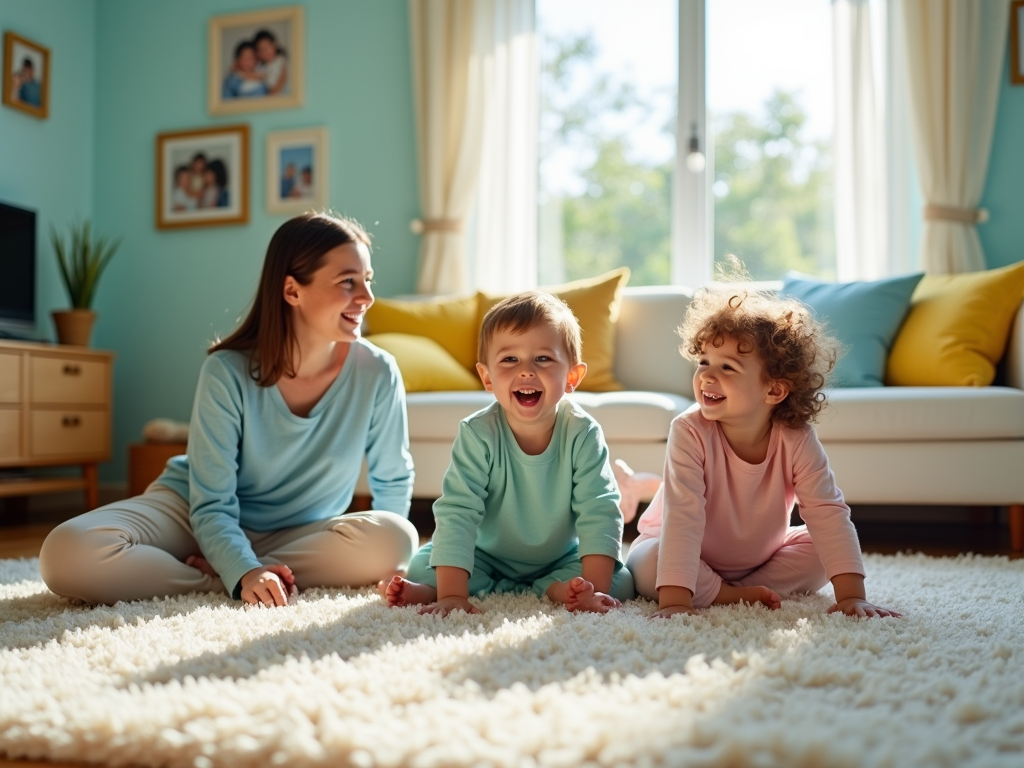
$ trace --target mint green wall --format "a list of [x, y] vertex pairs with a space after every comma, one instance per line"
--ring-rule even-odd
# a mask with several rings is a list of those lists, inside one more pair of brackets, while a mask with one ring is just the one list
[[[95, 346], [116, 351], [115, 379], [114, 460], [103, 469], [104, 480], [124, 479], [127, 444], [140, 439], [143, 425], [156, 416], [188, 421], [198, 371], [212, 338], [231, 332], [254, 292], [267, 242], [286, 216], [265, 212], [265, 138], [270, 131], [318, 126], [329, 128], [330, 206], [362, 221], [374, 235], [374, 265], [381, 295], [413, 291], [417, 240], [407, 226], [418, 210], [407, 4], [399, 1], [311, 0], [305, 1], [305, 104], [301, 108], [212, 117], [207, 112], [207, 24], [210, 16], [286, 5], [278, 0], [176, 0], [172, 2], [101, 0], [96, 5], [96, 109], [94, 217], [101, 232], [124, 235], [124, 242], [110, 266], [98, 294]], [[248, 224], [165, 231], [154, 224], [155, 138], [159, 132], [239, 123], [250, 125], [250, 220]]]
[[0, 107], [0, 200], [37, 211], [37, 335], [54, 338], [50, 310], [69, 306], [47, 235], [52, 223], [61, 229], [76, 216], [85, 217], [92, 215], [94, 166], [93, 161], [95, 79], [94, 74], [95, 48], [94, 20], [95, 8], [94, 0], [33, 0], [29, 2], [0, 1], [0, 36], [9, 30], [50, 50], [50, 103], [48, 119], [43, 120], [4, 106]]
[[986, 184], [981, 203], [990, 213], [990, 220], [977, 227], [987, 264], [991, 267], [998, 267], [1024, 260], [1024, 85], [1011, 85], [1009, 75], [1009, 52], [1001, 86], [997, 118]]
[[[330, 130], [331, 206], [362, 220], [375, 235], [374, 263], [382, 296], [413, 291], [417, 240], [408, 230], [408, 221], [418, 213], [407, 4], [402, 0], [306, 0], [306, 99], [303, 108], [213, 118], [206, 113], [206, 41], [209, 16], [288, 4], [279, 0], [1, 0], [0, 31], [9, 29], [51, 48], [51, 118], [41, 121], [5, 107], [0, 108], [0, 198], [39, 210], [38, 326], [43, 336], [53, 338], [49, 310], [67, 306], [46, 235], [51, 221], [62, 226], [76, 215], [92, 216], [99, 231], [125, 238], [102, 283], [95, 306], [100, 315], [93, 344], [116, 352], [114, 460], [102, 469], [104, 480], [124, 480], [127, 444], [139, 439], [143, 423], [157, 416], [188, 420], [197, 372], [210, 339], [231, 330], [253, 292], [267, 240], [284, 218], [265, 212], [265, 142], [268, 131], [324, 125]], [[158, 132], [246, 122], [251, 128], [250, 222], [246, 225], [159, 232], [154, 226], [154, 142]], [[1024, 179], [1024, 86], [1009, 86], [1008, 75], [1002, 83], [992, 156], [983, 202], [993, 220], [978, 228], [989, 264], [994, 267], [1024, 259], [1024, 220], [1020, 179]]]

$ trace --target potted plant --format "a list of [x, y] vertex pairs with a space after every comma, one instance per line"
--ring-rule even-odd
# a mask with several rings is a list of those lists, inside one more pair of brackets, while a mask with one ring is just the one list
[[113, 241], [104, 236], [93, 238], [90, 220], [70, 224], [70, 239], [66, 241], [51, 224], [51, 242], [56, 253], [64, 286], [72, 305], [72, 309], [52, 312], [56, 328], [59, 343], [82, 346], [88, 346], [92, 328], [96, 316], [91, 307], [102, 273], [120, 245], [121, 237]]

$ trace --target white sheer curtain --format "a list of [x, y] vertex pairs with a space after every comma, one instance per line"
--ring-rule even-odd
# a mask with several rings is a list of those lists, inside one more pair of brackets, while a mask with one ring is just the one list
[[974, 224], [984, 220], [987, 214], [978, 208], [987, 174], [1009, 18], [1009, 0], [902, 0], [916, 157], [921, 186], [925, 201], [921, 262], [926, 272], [938, 274], [982, 270], [986, 265]]
[[837, 277], [842, 281], [879, 279], [893, 273], [889, 255], [887, 184], [885, 171], [887, 151], [883, 80], [875, 65], [873, 50], [872, 19], [869, 0], [833, 0], [832, 7], [836, 123], [834, 167]]
[[484, 122], [483, 111], [485, 92], [482, 61], [475, 53], [475, 22], [479, 21], [473, 0], [409, 0], [413, 85], [416, 109], [421, 218], [418, 222], [422, 237], [416, 290], [420, 293], [456, 293], [469, 291], [465, 252], [465, 223], [476, 194]]
[[476, 0], [481, 23], [477, 25], [477, 48], [482, 58], [487, 97], [473, 253], [475, 285], [478, 289], [494, 293], [515, 292], [537, 287], [537, 208], [538, 55], [535, 28], [535, 0]]

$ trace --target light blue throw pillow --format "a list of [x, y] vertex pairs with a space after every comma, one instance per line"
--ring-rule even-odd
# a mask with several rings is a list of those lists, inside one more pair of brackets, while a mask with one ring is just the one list
[[883, 386], [888, 354], [897, 333], [908, 311], [911, 297], [923, 274], [916, 274], [879, 280], [842, 283], [825, 282], [811, 276], [790, 272], [785, 277], [780, 293], [798, 299], [810, 308], [819, 320], [825, 322], [830, 333], [839, 340], [843, 348], [833, 374], [832, 385], [836, 387], [864, 387]]

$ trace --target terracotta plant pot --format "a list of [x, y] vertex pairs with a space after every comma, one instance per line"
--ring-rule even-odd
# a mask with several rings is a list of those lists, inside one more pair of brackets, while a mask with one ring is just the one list
[[89, 347], [92, 328], [96, 318], [96, 313], [86, 309], [73, 309], [62, 311], [55, 311], [51, 312], [55, 325], [59, 344]]

